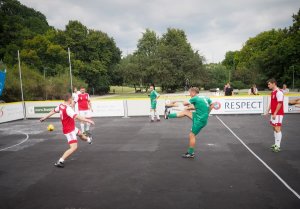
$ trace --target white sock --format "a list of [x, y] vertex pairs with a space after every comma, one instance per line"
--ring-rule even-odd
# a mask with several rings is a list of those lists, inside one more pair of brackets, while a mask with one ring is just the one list
[[87, 137], [87, 142], [90, 143], [91, 142], [91, 138], [89, 137]]
[[280, 147], [280, 145], [282, 137], [282, 132], [278, 132], [277, 134], [276, 132], [275, 143], [278, 147]]
[[62, 158], [60, 158], [59, 161], [60, 163], [64, 163], [64, 159]]
[[159, 121], [160, 118], [159, 113], [157, 112], [155, 112], [156, 116]]
[[151, 111], [151, 120], [154, 120], [154, 111]]
[[89, 131], [90, 125], [89, 123], [86, 123], [86, 131]]
[[86, 124], [82, 123], [80, 124], [82, 133], [85, 132], [85, 125]]

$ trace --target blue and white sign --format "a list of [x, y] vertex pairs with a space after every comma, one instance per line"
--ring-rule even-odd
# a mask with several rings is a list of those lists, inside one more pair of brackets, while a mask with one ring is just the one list
[[4, 71], [0, 71], [0, 96], [1, 96], [5, 85], [6, 73], [6, 71], [2, 72]]

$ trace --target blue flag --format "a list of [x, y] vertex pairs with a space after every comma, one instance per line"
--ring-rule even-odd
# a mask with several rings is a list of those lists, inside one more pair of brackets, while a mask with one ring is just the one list
[[6, 69], [3, 73], [3, 71], [0, 71], [0, 96], [1, 96], [5, 85], [6, 73]]

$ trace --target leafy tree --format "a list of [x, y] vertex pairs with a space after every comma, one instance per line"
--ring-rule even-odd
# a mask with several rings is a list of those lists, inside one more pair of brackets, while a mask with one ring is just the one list
[[15, 0], [0, 0], [0, 60], [4, 60], [6, 64], [13, 64], [17, 63], [16, 56], [16, 49], [21, 49], [23, 42], [23, 40], [32, 38], [36, 35], [44, 33], [51, 28], [48, 24], [44, 15], [34, 10], [23, 5], [19, 2]]

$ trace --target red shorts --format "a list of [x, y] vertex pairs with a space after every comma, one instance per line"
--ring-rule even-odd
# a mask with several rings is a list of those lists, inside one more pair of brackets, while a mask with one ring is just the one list
[[272, 116], [271, 114], [270, 123], [272, 126], [282, 126], [283, 116], [284, 115], [276, 115], [275, 119], [272, 118]]
[[72, 131], [66, 134], [64, 134], [66, 137], [68, 141], [68, 145], [69, 144], [77, 143], [77, 135], [80, 134], [80, 130], [75, 127], [76, 128]]

